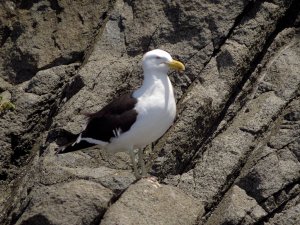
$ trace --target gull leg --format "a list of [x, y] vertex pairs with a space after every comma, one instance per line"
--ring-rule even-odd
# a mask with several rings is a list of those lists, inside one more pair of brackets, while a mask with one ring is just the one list
[[146, 171], [143, 155], [143, 149], [139, 149], [138, 151], [139, 163], [141, 167], [142, 172], [141, 176], [142, 174], [142, 177], [145, 177], [147, 173]]
[[135, 159], [135, 154], [133, 150], [130, 150], [129, 153], [131, 160], [133, 165], [134, 173], [137, 179], [141, 178], [140, 177], [140, 174], [138, 172], [137, 165]]

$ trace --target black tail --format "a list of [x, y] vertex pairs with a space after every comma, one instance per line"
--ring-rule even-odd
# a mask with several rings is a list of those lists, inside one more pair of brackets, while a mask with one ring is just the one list
[[62, 146], [58, 148], [56, 153], [59, 154], [68, 153], [66, 152], [71, 152], [84, 149], [95, 145], [95, 144], [90, 143], [84, 140], [79, 141], [81, 142], [76, 143], [77, 137], [75, 140], [66, 145]]

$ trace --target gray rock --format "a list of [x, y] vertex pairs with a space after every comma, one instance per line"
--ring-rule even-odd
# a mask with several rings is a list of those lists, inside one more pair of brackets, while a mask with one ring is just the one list
[[249, 195], [255, 197], [259, 201], [263, 200], [279, 191], [290, 183], [294, 183], [298, 179], [300, 175], [300, 166], [299, 162], [295, 158], [294, 156], [289, 150], [283, 149], [278, 151], [273, 151], [269, 153], [260, 160], [258, 161], [256, 165], [252, 167], [248, 174], [244, 177], [242, 177], [239, 183], [238, 182], [239, 186], [246, 190]]
[[[0, 7], [0, 94], [17, 106], [14, 111], [0, 111], [0, 224], [6, 225], [19, 224], [131, 224], [298, 224], [299, 186], [299, 129], [299, 85], [300, 81], [299, 14], [300, 4], [298, 0], [252, 1], [248, 0], [210, 1], [146, 1], [75, 1], [71, 4], [67, 1], [1, 1]], [[162, 48], [186, 64], [185, 74], [170, 73], [170, 77], [175, 89], [178, 109], [178, 116], [173, 126], [160, 140], [145, 150], [147, 166], [160, 182], [160, 184], [145, 179], [135, 182], [129, 158], [125, 153], [111, 155], [97, 147], [63, 155], [54, 155], [58, 144], [66, 141], [68, 133], [79, 133], [87, 122], [83, 112], [95, 112], [115, 97], [140, 86], [142, 78], [140, 61], [144, 52], [156, 48]]]
[[252, 224], [256, 221], [260, 220], [264, 216], [267, 214], [261, 206], [252, 198], [248, 196], [245, 191], [234, 185], [226, 194], [214, 212], [208, 220], [206, 224], [208, 225], [221, 224]]
[[[131, 167], [128, 165], [129, 157], [126, 158], [127, 167], [123, 168], [114, 168], [113, 164], [108, 164], [105, 157], [100, 157], [99, 154], [103, 154], [100, 150], [96, 149], [92, 150], [93, 156], [84, 152], [80, 152], [57, 155], [49, 155], [40, 160], [39, 167], [41, 172], [37, 174], [37, 181], [42, 184], [49, 186], [73, 180], [80, 179], [93, 181], [99, 183], [117, 194], [125, 190], [129, 185], [135, 181], [135, 177], [131, 170]], [[115, 162], [121, 164], [120, 161], [123, 160], [118, 154], [116, 155], [110, 156], [110, 160], [114, 160]], [[56, 148], [56, 145], [51, 145], [50, 148]]]
[[268, 225], [282, 225], [286, 224], [295, 225], [300, 223], [299, 212], [300, 214], [300, 208], [299, 195], [294, 199], [293, 199], [286, 205], [282, 211], [277, 214], [267, 222], [263, 224]]
[[[200, 73], [200, 83], [197, 79], [190, 87], [188, 92], [178, 104], [179, 109], [184, 109], [179, 113], [179, 118], [174, 125], [173, 130], [169, 130], [172, 135], [167, 134], [165, 139], [160, 142], [158, 147], [155, 151], [161, 156], [168, 153], [168, 160], [160, 169], [159, 174], [172, 174], [181, 173], [188, 168], [191, 160], [201, 145], [215, 128], [220, 116], [226, 108], [226, 104], [230, 103], [232, 97], [239, 86], [246, 75], [246, 71], [251, 71], [251, 63], [255, 62], [257, 55], [257, 51], [263, 48], [266, 43], [266, 38], [270, 36], [275, 29], [276, 23], [283, 15], [285, 9], [272, 3], [263, 2], [265, 3], [255, 5], [246, 12], [242, 20], [219, 50]], [[190, 99], [190, 104], [184, 97], [189, 95], [196, 97]], [[198, 107], [197, 101], [202, 104]], [[261, 20], [266, 22], [259, 23]], [[189, 142], [186, 138], [191, 139]], [[188, 132], [188, 136], [184, 135]], [[252, 28], [255, 27], [255, 32]]]
[[33, 190], [31, 192], [29, 196], [30, 200], [26, 209], [16, 224], [18, 225], [33, 224], [75, 224], [97, 224], [109, 205], [113, 193], [108, 189], [96, 183], [79, 179], [75, 181], [54, 185], [50, 187], [45, 186], [43, 187], [37, 187]]
[[121, 196], [116, 203], [113, 204], [106, 213], [100, 224], [103, 225], [122, 224], [126, 225], [135, 224], [162, 224], [166, 225], [177, 224], [186, 224], [184, 225], [194, 224], [197, 219], [198, 215], [204, 213], [203, 206], [200, 204], [193, 198], [185, 194], [177, 188], [161, 184], [156, 181], [153, 181], [149, 179], [143, 179], [131, 186]]
[[48, 69], [48, 70], [41, 71], [36, 74], [30, 81], [26, 90], [26, 92], [35, 93], [33, 94], [39, 95], [48, 94], [52, 91], [57, 89], [60, 81], [60, 77], [55, 73], [58, 72], [52, 69]]
[[[193, 180], [194, 184], [191, 194], [210, 204], [216, 197], [219, 193], [224, 191], [225, 185], [228, 181], [240, 168], [243, 161], [255, 146], [254, 142], [256, 138], [254, 134], [264, 127], [269, 126], [272, 121], [272, 117], [276, 115], [280, 109], [284, 106], [284, 101], [274, 95], [274, 93], [268, 93], [253, 100], [246, 106], [248, 110], [236, 116], [231, 125], [224, 131], [213, 139], [211, 143], [208, 146], [201, 159], [197, 163], [190, 178]], [[186, 187], [186, 181], [184, 181], [179, 183], [179, 187], [183, 188], [187, 191], [189, 191], [188, 187]], [[255, 125], [256, 130], [252, 130]]]
[[70, 5], [67, 1], [53, 2], [43, 0], [38, 2], [23, 2], [13, 3], [8, 6], [6, 2], [1, 3], [1, 20], [2, 27], [4, 30], [3, 38], [1, 42], [2, 49], [0, 57], [1, 72], [1, 76], [13, 83], [20, 83], [33, 77], [37, 71], [63, 64], [69, 64], [75, 62], [83, 57], [83, 52], [88, 46], [91, 38], [99, 25], [101, 26], [105, 17], [105, 13], [109, 7], [109, 1], [104, 1], [99, 4], [87, 4], [80, 2], [75, 2]]

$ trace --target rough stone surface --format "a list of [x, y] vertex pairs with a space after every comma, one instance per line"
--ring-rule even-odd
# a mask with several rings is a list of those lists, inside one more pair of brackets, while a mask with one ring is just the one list
[[286, 206], [285, 205], [283, 210], [275, 215], [273, 219], [272, 217], [267, 223], [266, 221], [265, 225], [271, 225], [275, 224], [280, 225], [286, 224], [295, 225], [300, 223], [299, 212], [300, 214], [300, 208], [299, 195], [294, 199], [292, 199]]
[[261, 218], [267, 214], [261, 206], [259, 206], [257, 202], [252, 198], [247, 195], [245, 191], [236, 186], [233, 186], [230, 191], [228, 191], [222, 200], [219, 205], [208, 220], [206, 224], [208, 225], [219, 224], [253, 224], [253, 222], [257, 221]]
[[[0, 1], [0, 94], [2, 101], [10, 101], [16, 109], [0, 110], [0, 225], [45, 224], [53, 225], [64, 224], [92, 225], [97, 224], [254, 224], [258, 225], [285, 224], [299, 225], [300, 164], [300, 2], [296, 0], [231, 0], [227, 1], [197, 0], [151, 0], [59, 1], [55, 0], [25, 1]], [[176, 92], [178, 115], [174, 124], [160, 140], [145, 149], [147, 168], [159, 183], [144, 179], [136, 182], [132, 170], [129, 157], [124, 153], [112, 155], [96, 147], [62, 155], [54, 155], [57, 145], [67, 142], [69, 133], [79, 133], [87, 121], [82, 113], [97, 111], [114, 97], [138, 87], [142, 81], [140, 61], [144, 52], [156, 48], [164, 49], [185, 63], [187, 69], [183, 74], [169, 73]]]
[[196, 199], [185, 194], [178, 188], [161, 184], [156, 181], [153, 181], [149, 179], [142, 179], [135, 184], [131, 185], [124, 194], [120, 197], [116, 203], [112, 205], [105, 215], [100, 225], [111, 225], [115, 224], [126, 225], [136, 224], [140, 225], [145, 224], [163, 224], [167, 225], [176, 224], [194, 224], [195, 220], [197, 219], [198, 215], [204, 213], [203, 205], [197, 204]]
[[[36, 188], [30, 192], [28, 205], [26, 207], [26, 211], [22, 215], [22, 219], [17, 222], [16, 224], [24, 225], [29, 224], [91, 224], [97, 224], [109, 205], [110, 200], [113, 194], [112, 191], [96, 183], [79, 179], [71, 182], [53, 185], [50, 187], [45, 186]], [[83, 213], [87, 211], [89, 213]]]

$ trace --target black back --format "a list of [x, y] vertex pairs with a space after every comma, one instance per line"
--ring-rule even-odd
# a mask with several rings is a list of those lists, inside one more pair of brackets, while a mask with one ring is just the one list
[[138, 112], [134, 108], [138, 100], [133, 97], [131, 92], [122, 96], [114, 100], [107, 105], [99, 111], [95, 113], [86, 115], [90, 118], [89, 119], [88, 124], [86, 128], [82, 133], [82, 138], [91, 138], [107, 142], [113, 137], [115, 137], [114, 130], [120, 129], [121, 133], [128, 131], [132, 125], [136, 120]]

